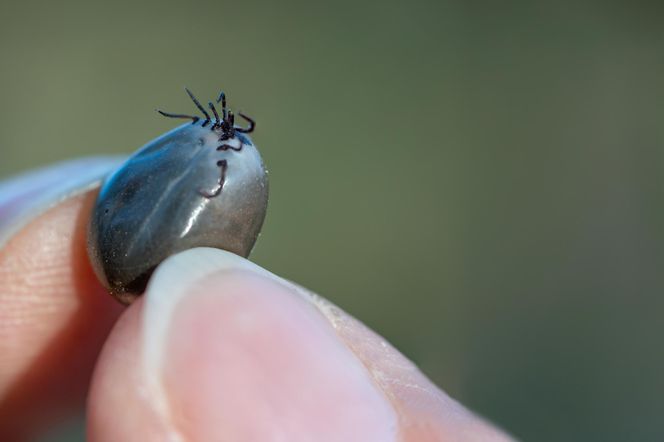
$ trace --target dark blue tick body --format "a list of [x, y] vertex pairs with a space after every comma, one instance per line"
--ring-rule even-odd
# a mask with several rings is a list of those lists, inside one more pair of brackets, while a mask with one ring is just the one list
[[243, 115], [250, 125], [246, 128], [235, 126], [232, 112], [227, 110], [223, 92], [217, 100], [222, 103], [220, 116], [213, 104], [209, 104], [212, 118], [194, 97], [187, 91], [206, 118], [161, 112], [165, 116], [176, 118], [190, 118], [192, 122], [179, 127], [155, 139], [133, 154], [102, 186], [91, 217], [88, 235], [88, 248], [93, 267], [103, 284], [122, 302], [129, 302], [142, 292], [154, 268], [170, 255], [191, 248], [201, 246], [221, 248], [245, 257], [249, 254], [259, 234], [266, 212], [268, 197], [267, 174], [258, 151], [247, 134], [254, 129], [254, 121]]

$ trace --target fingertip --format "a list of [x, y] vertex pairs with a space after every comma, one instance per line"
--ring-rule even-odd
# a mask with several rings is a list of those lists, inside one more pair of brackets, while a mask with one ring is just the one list
[[[330, 303], [228, 252], [209, 249], [194, 249], [172, 257], [157, 269], [143, 299], [129, 309], [135, 319], [119, 323], [104, 351], [104, 356], [123, 346], [126, 352], [102, 358], [96, 374], [90, 403], [93, 435], [114, 435], [123, 440], [141, 440], [146, 433], [159, 436], [154, 440], [300, 440], [507, 441], [511, 439], [438, 389], [409, 361], [374, 332]], [[132, 406], [123, 406], [124, 401], [133, 401]]]
[[[136, 425], [136, 416], [147, 416], [149, 431], [174, 440], [273, 440], [280, 437], [286, 440], [394, 440], [397, 432], [395, 414], [386, 398], [374, 384], [363, 366], [340, 340], [325, 318], [313, 305], [290, 288], [266, 276], [264, 271], [251, 271], [254, 265], [223, 251], [187, 251], [172, 259], [156, 272], [144, 299], [137, 306], [132, 305], [127, 314], [136, 315], [133, 320], [119, 322], [106, 346], [95, 375], [90, 403], [91, 437], [112, 431], [115, 439], [145, 434]], [[134, 401], [143, 410], [120, 406], [124, 400]], [[215, 259], [217, 265], [195, 263], [201, 257]], [[125, 422], [126, 416], [131, 433], [115, 428]], [[113, 356], [114, 349], [123, 345], [125, 356]], [[209, 270], [200, 275], [200, 269], [207, 266]]]
[[[230, 440], [268, 440], [281, 433], [289, 440], [394, 440], [396, 436], [396, 417], [387, 399], [373, 383], [363, 366], [338, 338], [325, 319], [315, 307], [288, 288], [270, 279], [245, 271], [227, 271], [207, 277], [192, 289], [174, 317], [167, 345], [163, 380], [169, 399], [171, 415], [185, 435], [196, 441], [220, 435]], [[223, 434], [215, 434], [222, 427]]]

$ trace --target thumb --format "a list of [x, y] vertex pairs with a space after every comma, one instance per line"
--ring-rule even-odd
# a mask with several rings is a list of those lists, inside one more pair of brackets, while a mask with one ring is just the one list
[[335, 307], [243, 259], [229, 253], [212, 249], [193, 249], [167, 260], [156, 272], [144, 298], [133, 304], [117, 325], [105, 347], [94, 376], [89, 405], [89, 435], [91, 440], [229, 440], [350, 441], [435, 440], [450, 437], [454, 440], [508, 440], [429, 383], [411, 363], [365, 327]]

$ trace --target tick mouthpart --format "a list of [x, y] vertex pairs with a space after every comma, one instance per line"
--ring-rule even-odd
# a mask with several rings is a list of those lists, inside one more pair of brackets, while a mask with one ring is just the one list
[[232, 111], [225, 112], [227, 111], [224, 109], [225, 118], [218, 121], [212, 126], [212, 131], [220, 132], [221, 138], [226, 139], [231, 139], [235, 137], [235, 131], [236, 129], [233, 124], [233, 115]]

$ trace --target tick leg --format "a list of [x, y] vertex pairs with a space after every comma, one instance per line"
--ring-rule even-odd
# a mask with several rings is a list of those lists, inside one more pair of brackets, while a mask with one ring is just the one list
[[240, 151], [242, 150], [243, 144], [239, 144], [241, 145], [239, 147], [235, 147], [228, 144], [223, 144], [217, 147], [217, 151], [225, 151], [229, 150]]
[[226, 120], [227, 116], [226, 96], [224, 92], [222, 91], [217, 99], [217, 103], [222, 103], [222, 115], [224, 120]]
[[193, 94], [188, 88], [185, 88], [185, 90], [196, 106], [204, 115], [206, 119], [202, 124], [203, 127], [209, 123], [210, 121], [210, 117], [206, 110], [205, 109]]
[[223, 188], [225, 181], [226, 177], [226, 173], [228, 165], [226, 160], [217, 161], [217, 166], [220, 167], [220, 176], [218, 180], [217, 184], [212, 191], [208, 191], [203, 189], [199, 189], [199, 193], [204, 197], [208, 199], [214, 198], [220, 194]]
[[248, 128], [234, 127], [234, 128], [237, 132], [244, 133], [252, 133], [255, 127], [255, 121], [241, 112], [239, 112], [239, 115], [243, 118], [249, 123], [249, 127]]
[[210, 109], [211, 109], [215, 117], [215, 127], [220, 125], [220, 119], [217, 111], [213, 103], [211, 102], [208, 103]]
[[157, 109], [156, 111], [163, 116], [170, 118], [187, 119], [192, 119], [193, 123], [196, 123], [200, 118], [196, 116], [187, 115], [183, 114], [176, 114], [165, 112], [161, 110]]

